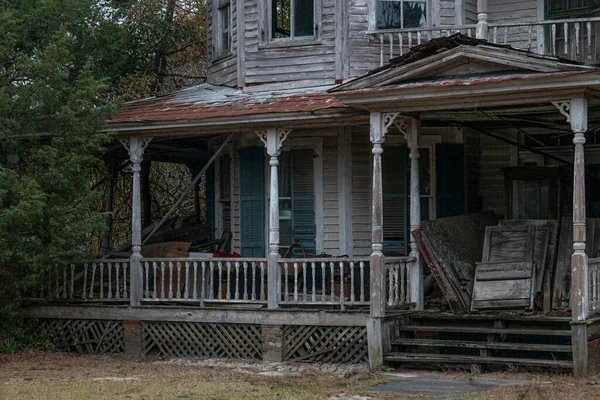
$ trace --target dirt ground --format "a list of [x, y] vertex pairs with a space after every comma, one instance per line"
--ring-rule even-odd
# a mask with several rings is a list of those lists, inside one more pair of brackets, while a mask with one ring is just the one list
[[[225, 368], [186, 363], [166, 363], [156, 358], [129, 358], [122, 356], [81, 356], [70, 354], [44, 353], [33, 352], [14, 355], [0, 355], [0, 399], [63, 400], [131, 399], [135, 400], [204, 399], [327, 399], [333, 396], [340, 399], [350, 398], [350, 394], [360, 396], [354, 398], [402, 399], [411, 397], [397, 394], [373, 393], [369, 388], [390, 380], [389, 376], [359, 373], [343, 376], [301, 368], [301, 373], [279, 374], [266, 374], [233, 368]], [[564, 375], [509, 373], [484, 374], [488, 379], [511, 379], [528, 382], [524, 385], [499, 387], [483, 393], [464, 394], [453, 398], [457, 399], [508, 400], [600, 399], [600, 376], [596, 379], [577, 380]], [[471, 374], [450, 372], [444, 375], [461, 379], [476, 379]]]

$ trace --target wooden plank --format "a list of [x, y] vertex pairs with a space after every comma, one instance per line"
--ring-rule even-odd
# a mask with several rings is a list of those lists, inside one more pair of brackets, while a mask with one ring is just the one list
[[521, 262], [519, 263], [498, 263], [478, 264], [475, 275], [476, 279], [487, 280], [487, 281], [494, 280], [519, 279], [526, 279], [531, 277], [534, 264], [533, 262]]
[[473, 341], [451, 340], [419, 339], [411, 339], [402, 338], [392, 341], [392, 345], [431, 347], [471, 348], [514, 350], [525, 351], [540, 351], [555, 352], [570, 353], [573, 348], [569, 345], [557, 345], [547, 344], [525, 343], [497, 342]]
[[515, 358], [503, 357], [469, 356], [446, 354], [407, 353], [389, 353], [384, 356], [384, 361], [391, 362], [415, 362], [420, 363], [427, 362], [450, 363], [460, 363], [469, 364], [473, 363], [496, 364], [507, 364], [530, 365], [549, 367], [553, 367], [572, 368], [572, 361], [568, 360], [551, 360], [537, 359]]
[[405, 325], [399, 327], [398, 330], [402, 332], [438, 332], [461, 333], [501, 334], [520, 335], [543, 336], [560, 336], [571, 337], [571, 329], [529, 329], [507, 328], [492, 328], [478, 327], [456, 326], [440, 326], [418, 325]]

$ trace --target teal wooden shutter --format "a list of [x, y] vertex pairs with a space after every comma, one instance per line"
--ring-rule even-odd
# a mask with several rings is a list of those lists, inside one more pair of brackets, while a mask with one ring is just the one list
[[206, 222], [212, 229], [212, 231], [214, 236], [215, 218], [215, 173], [214, 164], [207, 169], [205, 177], [206, 186], [205, 190], [206, 210]]
[[405, 233], [407, 221], [406, 215], [407, 199], [407, 172], [407, 151], [405, 146], [397, 147], [386, 147], [382, 157], [383, 202], [383, 213], [384, 247], [386, 253], [405, 253]]
[[[315, 240], [316, 236], [314, 183], [314, 157], [312, 149], [292, 150], [292, 203], [293, 241], [301, 243], [309, 256], [314, 256], [316, 252]], [[302, 256], [298, 249], [294, 249], [294, 257]]]
[[464, 214], [465, 210], [464, 175], [464, 144], [445, 144], [436, 144], [437, 204], [436, 203], [437, 217], [440, 218]]
[[265, 257], [265, 198], [264, 194], [265, 190], [265, 172], [264, 149], [261, 147], [253, 147], [240, 149], [240, 205], [241, 219], [240, 223], [241, 235], [241, 252], [243, 257]]

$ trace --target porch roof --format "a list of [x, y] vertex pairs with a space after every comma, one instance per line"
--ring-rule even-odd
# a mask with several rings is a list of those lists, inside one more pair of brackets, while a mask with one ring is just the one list
[[291, 122], [323, 118], [330, 118], [351, 110], [333, 95], [327, 92], [334, 86], [305, 87], [301, 88], [284, 88], [280, 85], [266, 85], [241, 89], [236, 89], [206, 83], [167, 95], [130, 102], [109, 121], [106, 129], [114, 131], [134, 131], [138, 129], [165, 129], [169, 127], [183, 128], [193, 126], [197, 127], [212, 126], [212, 130], [218, 130], [217, 126], [226, 126], [229, 130], [233, 124], [264, 123], [286, 120]]
[[[540, 103], [583, 95], [595, 98], [595, 93], [600, 87], [600, 67], [550, 56], [543, 56], [502, 45], [493, 44], [459, 34], [448, 37], [435, 39], [414, 48], [406, 54], [391, 60], [389, 64], [372, 71], [366, 75], [329, 90], [345, 104], [356, 107], [384, 111], [423, 111], [528, 104]], [[443, 101], [445, 97], [453, 101]]]

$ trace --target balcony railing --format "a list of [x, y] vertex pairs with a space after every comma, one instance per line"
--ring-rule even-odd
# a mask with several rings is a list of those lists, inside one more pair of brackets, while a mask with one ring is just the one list
[[[488, 41], [492, 43], [509, 45], [515, 48], [532, 52], [539, 54], [560, 57], [590, 63], [597, 61], [599, 52], [597, 47], [599, 44], [596, 36], [599, 28], [600, 17], [587, 17], [589, 18], [560, 19], [532, 22], [512, 23], [488, 23]], [[413, 47], [431, 39], [454, 34], [459, 32], [471, 37], [475, 37], [476, 25], [470, 25], [420, 28], [399, 30], [387, 30], [368, 32], [369, 39], [379, 43], [380, 55], [379, 64], [383, 65], [392, 58], [403, 54]]]
[[588, 260], [588, 268], [589, 290], [588, 294], [589, 298], [589, 311], [590, 315], [600, 313], [600, 258], [594, 258]]

